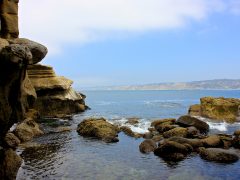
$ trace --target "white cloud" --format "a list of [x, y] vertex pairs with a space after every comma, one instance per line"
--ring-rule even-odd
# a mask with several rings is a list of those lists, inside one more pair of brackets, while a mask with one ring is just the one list
[[231, 0], [230, 3], [229, 7], [230, 5], [230, 10], [233, 14], [238, 15], [240, 15], [240, 1], [238, 0]]
[[146, 32], [150, 30], [159, 30], [183, 27], [190, 20], [199, 21], [204, 19], [211, 13], [217, 11], [221, 11], [224, 7], [222, 0], [43, 0], [39, 1], [29, 0], [20, 1], [20, 28], [22, 37], [27, 37], [46, 44], [52, 53], [56, 53], [60, 51], [62, 46], [66, 43], [80, 43], [82, 44], [115, 35], [115, 32], [133, 33], [131, 34]]

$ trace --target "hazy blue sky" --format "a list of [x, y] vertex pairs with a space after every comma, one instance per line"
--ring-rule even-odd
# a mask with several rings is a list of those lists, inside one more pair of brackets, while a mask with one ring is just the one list
[[20, 25], [21, 35], [45, 44], [49, 49], [49, 54], [42, 63], [54, 66], [58, 75], [62, 75], [74, 80], [75, 86], [79, 88], [93, 86], [123, 85], [165, 82], [176, 82], [225, 78], [240, 79], [240, 0], [117, 0], [44, 0], [38, 1], [26, 0], [20, 2]]

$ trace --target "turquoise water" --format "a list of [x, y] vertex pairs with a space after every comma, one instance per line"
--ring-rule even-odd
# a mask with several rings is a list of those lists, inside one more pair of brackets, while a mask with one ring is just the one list
[[[220, 164], [204, 161], [197, 154], [193, 154], [183, 161], [177, 163], [171, 162], [166, 162], [160, 158], [151, 154], [146, 155], [139, 152], [138, 147], [143, 139], [136, 139], [128, 137], [121, 133], [119, 135], [120, 142], [113, 144], [109, 144], [89, 138], [80, 137], [75, 130], [69, 132], [47, 134], [41, 137], [34, 139], [33, 143], [39, 143], [38, 147], [18, 150], [22, 155], [25, 162], [19, 171], [17, 179], [99, 179], [171, 179], [240, 179], [240, 162], [232, 164]], [[130, 127], [134, 130], [140, 132], [145, 131], [152, 120], [161, 118], [174, 117], [176, 118], [187, 113], [189, 105], [199, 103], [199, 98], [204, 96], [229, 97], [240, 98], [240, 91], [87, 91], [83, 93], [87, 95], [86, 103], [91, 107], [91, 110], [85, 112], [74, 116], [70, 123], [73, 129], [77, 127], [77, 124], [87, 117], [95, 116], [100, 117], [105, 117], [110, 121], [124, 123], [128, 117], [137, 117], [141, 118], [139, 127]], [[240, 124], [228, 125], [230, 124], [209, 122], [212, 132], [232, 133], [236, 129], [240, 128]]]

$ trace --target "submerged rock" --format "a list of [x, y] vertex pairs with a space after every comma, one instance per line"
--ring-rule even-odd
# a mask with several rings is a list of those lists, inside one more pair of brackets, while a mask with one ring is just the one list
[[205, 98], [201, 98], [201, 115], [204, 117], [210, 118], [211, 119], [225, 121], [231, 123], [235, 122], [240, 115], [240, 99], [228, 98], [222, 98], [224, 97], [219, 98], [207, 97], [203, 97]]
[[139, 148], [140, 152], [145, 153], [149, 153], [154, 151], [157, 147], [157, 145], [155, 141], [148, 139], [146, 140], [144, 140], [139, 146]]
[[93, 118], [89, 118], [91, 119], [86, 119], [79, 124], [78, 127], [77, 132], [81, 135], [87, 137], [93, 137], [97, 138], [106, 142], [117, 142], [119, 141], [118, 137], [119, 129], [118, 127], [113, 125], [105, 120], [104, 118], [99, 118], [97, 119]]
[[199, 149], [200, 155], [201, 157], [206, 160], [219, 162], [224, 163], [232, 163], [238, 161], [239, 159], [238, 155], [233, 152], [232, 151], [218, 148], [201, 148]]
[[188, 127], [192, 126], [196, 128], [201, 132], [207, 132], [209, 129], [209, 125], [207, 123], [200, 120], [194, 117], [193, 117], [186, 115], [187, 116], [182, 116], [177, 120], [177, 124], [179, 124], [179, 125], [184, 127]]
[[138, 138], [142, 137], [142, 135], [134, 132], [131, 130], [132, 129], [126, 126], [122, 126], [123, 127], [119, 127], [121, 128], [119, 129], [127, 135], [131, 137]]

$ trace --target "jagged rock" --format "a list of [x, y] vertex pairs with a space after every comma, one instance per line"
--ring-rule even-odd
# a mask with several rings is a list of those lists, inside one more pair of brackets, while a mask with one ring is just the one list
[[131, 128], [130, 128], [126, 126], [122, 126], [121, 128], [120, 126], [120, 130], [126, 134], [127, 135], [131, 137], [138, 138], [142, 137], [143, 136], [139, 134], [132, 131]]
[[238, 161], [239, 159], [238, 155], [233, 152], [232, 151], [218, 148], [205, 148], [201, 147], [200, 149], [199, 147], [200, 156], [204, 159], [206, 160], [219, 162], [224, 163], [230, 163]]
[[18, 4], [19, 0], [1, 0], [0, 5], [0, 10], [1, 28], [1, 37], [4, 38], [9, 39], [14, 38], [18, 38], [19, 33], [18, 26]]
[[18, 44], [26, 46], [29, 48], [32, 54], [33, 58], [32, 57], [33, 64], [39, 63], [47, 54], [48, 52], [47, 48], [43, 45], [39, 43], [32, 41], [28, 39], [22, 38], [17, 38], [9, 41], [11, 42], [10, 43], [14, 44]]
[[0, 53], [0, 60], [1, 58], [0, 65], [0, 144], [1, 146], [2, 139], [13, 124], [22, 119], [24, 115], [26, 110], [27, 110], [25, 106], [22, 102], [24, 101], [22, 94], [22, 84], [25, 78], [26, 71], [27, 65], [31, 63], [32, 56], [30, 50], [26, 47], [19, 45], [13, 44], [8, 46], [4, 47]]
[[12, 149], [18, 148], [16, 147], [20, 144], [20, 140], [12, 133], [7, 133], [4, 139], [4, 140], [6, 144], [9, 148], [14, 148]]
[[52, 67], [36, 64], [28, 68], [28, 74], [31, 81], [37, 93], [38, 98], [36, 102], [34, 107], [38, 110], [41, 116], [46, 117], [63, 117], [75, 113], [82, 112], [86, 110], [85, 101], [84, 103], [85, 96], [81, 94], [74, 91], [71, 87], [72, 81], [65, 78], [56, 76], [55, 72], [54, 72]]
[[201, 115], [204, 117], [210, 118], [211, 119], [225, 121], [231, 123], [235, 122], [240, 115], [240, 108], [239, 110], [240, 105], [240, 101], [239, 99], [229, 98], [219, 98], [207, 97], [203, 97], [205, 98], [201, 98]]
[[157, 147], [157, 145], [155, 141], [148, 139], [146, 140], [144, 140], [139, 146], [139, 148], [140, 152], [145, 153], [149, 153], [154, 151]]
[[164, 138], [168, 138], [176, 136], [177, 137], [187, 137], [188, 133], [187, 128], [178, 127], [173, 129], [172, 129], [163, 133]]
[[188, 115], [193, 116], [201, 116], [201, 106], [198, 104], [194, 104], [196, 105], [192, 105], [189, 107], [188, 114]]
[[33, 137], [41, 135], [43, 135], [42, 129], [41, 131], [39, 127], [39, 126], [34, 120], [30, 119], [25, 119], [24, 121], [17, 126], [14, 132], [15, 135], [23, 142], [30, 141]]
[[219, 136], [215, 135], [212, 135], [206, 138], [201, 140], [203, 143], [205, 147], [218, 147], [223, 145], [221, 140]]
[[16, 154], [12, 149], [6, 149], [5, 151], [4, 149], [2, 153], [0, 153], [1, 158], [0, 159], [0, 176], [2, 180], [15, 180], [16, 178], [17, 173], [19, 168], [20, 168], [22, 161], [21, 157]]
[[188, 127], [192, 126], [197, 128], [200, 132], [207, 132], [209, 129], [209, 125], [206, 123], [194, 117], [193, 117], [186, 115], [187, 116], [182, 116], [177, 120], [177, 124], [179, 124], [179, 125], [184, 127]]
[[108, 122], [103, 118], [97, 118], [99, 119], [91, 118], [83, 121], [78, 125], [77, 132], [81, 135], [87, 137], [93, 137], [97, 138], [106, 142], [118, 142], [119, 140], [117, 136], [118, 136], [119, 129], [118, 127], [113, 125]]

